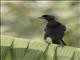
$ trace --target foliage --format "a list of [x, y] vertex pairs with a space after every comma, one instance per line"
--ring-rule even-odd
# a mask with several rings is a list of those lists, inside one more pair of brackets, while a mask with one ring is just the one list
[[33, 40], [24, 39], [18, 38], [7, 36], [1, 36], [1, 60], [80, 60], [80, 48], [71, 47], [67, 46], [62, 47], [54, 44], [48, 44], [43, 41]]
[[41, 15], [46, 14], [55, 15], [59, 21], [65, 25], [66, 25], [67, 29], [66, 33], [65, 31], [64, 41], [65, 41], [67, 45], [73, 46], [80, 47], [80, 2], [71, 1], [73, 2], [71, 2], [67, 1], [69, 2], [63, 1], [57, 1], [59, 2], [53, 1], [25, 1], [27, 2], [23, 1], [22, 2], [18, 1], [18, 2], [15, 1], [11, 2], [1, 2], [1, 34], [4, 35], [10, 35], [18, 37], [27, 38], [43, 38], [44, 31], [43, 31], [45, 26], [47, 22], [43, 20], [38, 19], [38, 17], [43, 16]]

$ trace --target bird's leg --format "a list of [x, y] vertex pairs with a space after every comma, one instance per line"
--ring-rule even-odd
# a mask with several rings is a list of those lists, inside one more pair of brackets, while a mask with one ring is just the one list
[[60, 39], [60, 44], [63, 48], [64, 46], [64, 45]]
[[46, 43], [49, 43], [47, 40], [48, 35], [46, 34], [44, 34], [44, 39]]
[[44, 34], [44, 39], [47, 40], [47, 36], [48, 38], [47, 34]]

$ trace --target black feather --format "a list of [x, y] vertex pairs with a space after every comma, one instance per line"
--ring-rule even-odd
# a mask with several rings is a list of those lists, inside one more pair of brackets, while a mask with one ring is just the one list
[[55, 20], [57, 19], [53, 16], [49, 15], [43, 15], [42, 18], [48, 21], [47, 26], [46, 24], [45, 31], [44, 38], [46, 41], [47, 37], [50, 37], [52, 39], [52, 43], [58, 44], [62, 46], [63, 44], [63, 46], [66, 45], [63, 40], [64, 32], [66, 31], [66, 27], [62, 24], [59, 22]]

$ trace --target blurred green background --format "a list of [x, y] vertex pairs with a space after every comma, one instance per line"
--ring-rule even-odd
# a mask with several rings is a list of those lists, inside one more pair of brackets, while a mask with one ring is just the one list
[[80, 48], [80, 2], [76, 1], [78, 2], [72, 1], [73, 2], [65, 1], [21, 1], [23, 2], [19, 1], [14, 1], [10, 2], [1, 2], [1, 13], [0, 11], [1, 15], [1, 35], [5, 35], [18, 37], [23, 38], [35, 40], [34, 39], [40, 40], [43, 39], [44, 32], [44, 28], [47, 22], [44, 20], [42, 20], [37, 18], [45, 14], [53, 15], [57, 17], [58, 21], [64, 24], [67, 28], [66, 33], [65, 31], [64, 41], [65, 41], [67, 45], [71, 46], [78, 47]]

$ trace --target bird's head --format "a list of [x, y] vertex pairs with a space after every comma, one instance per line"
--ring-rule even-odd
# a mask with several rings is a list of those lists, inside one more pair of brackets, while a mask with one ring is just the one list
[[55, 20], [55, 17], [50, 15], [43, 15], [43, 16], [39, 18], [44, 19], [48, 21]]

